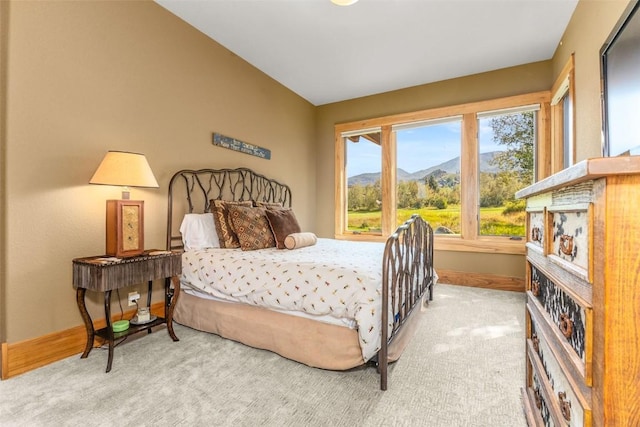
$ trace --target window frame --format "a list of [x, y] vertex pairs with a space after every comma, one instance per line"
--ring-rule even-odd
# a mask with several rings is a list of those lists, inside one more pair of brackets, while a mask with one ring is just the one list
[[[442, 119], [454, 116], [462, 116], [461, 169], [466, 172], [461, 175], [461, 234], [453, 236], [449, 235], [436, 235], [434, 244], [436, 250], [443, 250], [494, 253], [525, 254], [524, 240], [515, 240], [502, 236], [479, 236], [478, 219], [479, 182], [478, 176], [478, 127], [477, 114], [493, 110], [507, 109], [537, 104], [539, 108], [537, 116], [536, 168], [549, 163], [549, 136], [550, 90], [532, 93], [399, 114], [345, 123], [336, 124], [334, 129], [335, 151], [335, 238], [349, 240], [384, 241], [395, 230], [396, 206], [394, 182], [396, 182], [396, 143], [392, 126], [424, 121]], [[370, 128], [381, 128], [382, 163], [381, 168], [381, 187], [383, 200], [382, 219], [382, 235], [357, 234], [347, 231], [347, 179], [345, 167], [346, 155], [346, 146], [343, 134], [351, 133]], [[537, 174], [537, 179], [549, 175], [544, 169], [542, 174]]]

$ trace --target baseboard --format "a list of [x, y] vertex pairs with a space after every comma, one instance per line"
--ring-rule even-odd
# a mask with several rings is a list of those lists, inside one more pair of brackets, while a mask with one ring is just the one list
[[437, 273], [439, 277], [438, 281], [442, 283], [465, 286], [510, 291], [521, 292], [525, 292], [525, 278], [520, 278], [480, 273], [473, 273], [448, 270], [444, 270], [436, 269]]
[[[14, 343], [2, 343], [2, 362], [1, 379], [4, 380], [63, 359], [83, 352], [86, 344], [86, 327], [82, 325], [62, 331], [52, 333], [36, 338]], [[162, 315], [164, 302], [153, 303], [151, 309], [153, 313]], [[107, 326], [104, 318], [93, 322], [96, 330]], [[131, 318], [135, 314], [135, 310], [124, 313], [124, 318]], [[101, 345], [100, 338], [96, 336], [96, 345]], [[121, 315], [113, 316], [113, 320], [118, 320]]]

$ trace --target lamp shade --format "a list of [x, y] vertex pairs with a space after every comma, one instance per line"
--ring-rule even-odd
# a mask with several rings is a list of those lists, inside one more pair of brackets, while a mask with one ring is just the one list
[[155, 177], [144, 155], [143, 154], [118, 151], [108, 151], [98, 168], [89, 182], [91, 184], [99, 184], [119, 186], [136, 187], [158, 188], [159, 186]]

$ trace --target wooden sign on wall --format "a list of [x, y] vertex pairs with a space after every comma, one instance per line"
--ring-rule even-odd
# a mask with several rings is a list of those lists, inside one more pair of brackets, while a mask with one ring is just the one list
[[271, 156], [270, 150], [254, 145], [217, 133], [213, 133], [213, 144], [218, 146], [252, 155], [269, 160]]

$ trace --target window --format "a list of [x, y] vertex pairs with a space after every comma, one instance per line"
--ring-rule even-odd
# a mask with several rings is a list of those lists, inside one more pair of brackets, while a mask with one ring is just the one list
[[380, 129], [361, 131], [344, 136], [346, 143], [346, 158], [348, 162], [345, 166], [348, 178], [347, 205], [347, 230], [356, 233], [370, 233], [381, 234], [381, 205], [382, 197], [380, 181], [382, 160], [380, 138]]
[[413, 213], [418, 213], [430, 223], [436, 232], [436, 249], [443, 250], [487, 251], [507, 253], [524, 253], [524, 204], [514, 198], [515, 192], [531, 183], [536, 174], [535, 165], [543, 162], [537, 158], [539, 147], [547, 147], [547, 142], [540, 139], [549, 134], [544, 128], [549, 121], [549, 91], [403, 114], [336, 125], [336, 238], [371, 240], [383, 240]]
[[417, 212], [431, 224], [435, 231], [442, 234], [461, 234], [460, 182], [461, 159], [461, 116], [423, 122], [392, 126], [395, 135], [397, 152], [396, 171], [397, 178], [396, 191], [396, 226], [401, 224]]
[[517, 108], [478, 114], [479, 144], [478, 156], [479, 174], [479, 236], [524, 236], [525, 222], [524, 201], [515, 199], [515, 192], [533, 183], [535, 161], [534, 156], [535, 150], [537, 114], [538, 106], [526, 106]]
[[574, 131], [574, 89], [573, 85], [574, 75], [574, 57], [572, 55], [557, 79], [552, 88], [551, 111], [551, 141], [552, 149], [551, 170], [549, 174], [557, 172], [574, 164], [575, 160]]
[[561, 101], [562, 107], [562, 118], [563, 126], [562, 136], [563, 158], [563, 169], [573, 165], [574, 161], [574, 149], [572, 133], [572, 126], [573, 118], [572, 111], [573, 111], [571, 99], [568, 92], [563, 97]]

